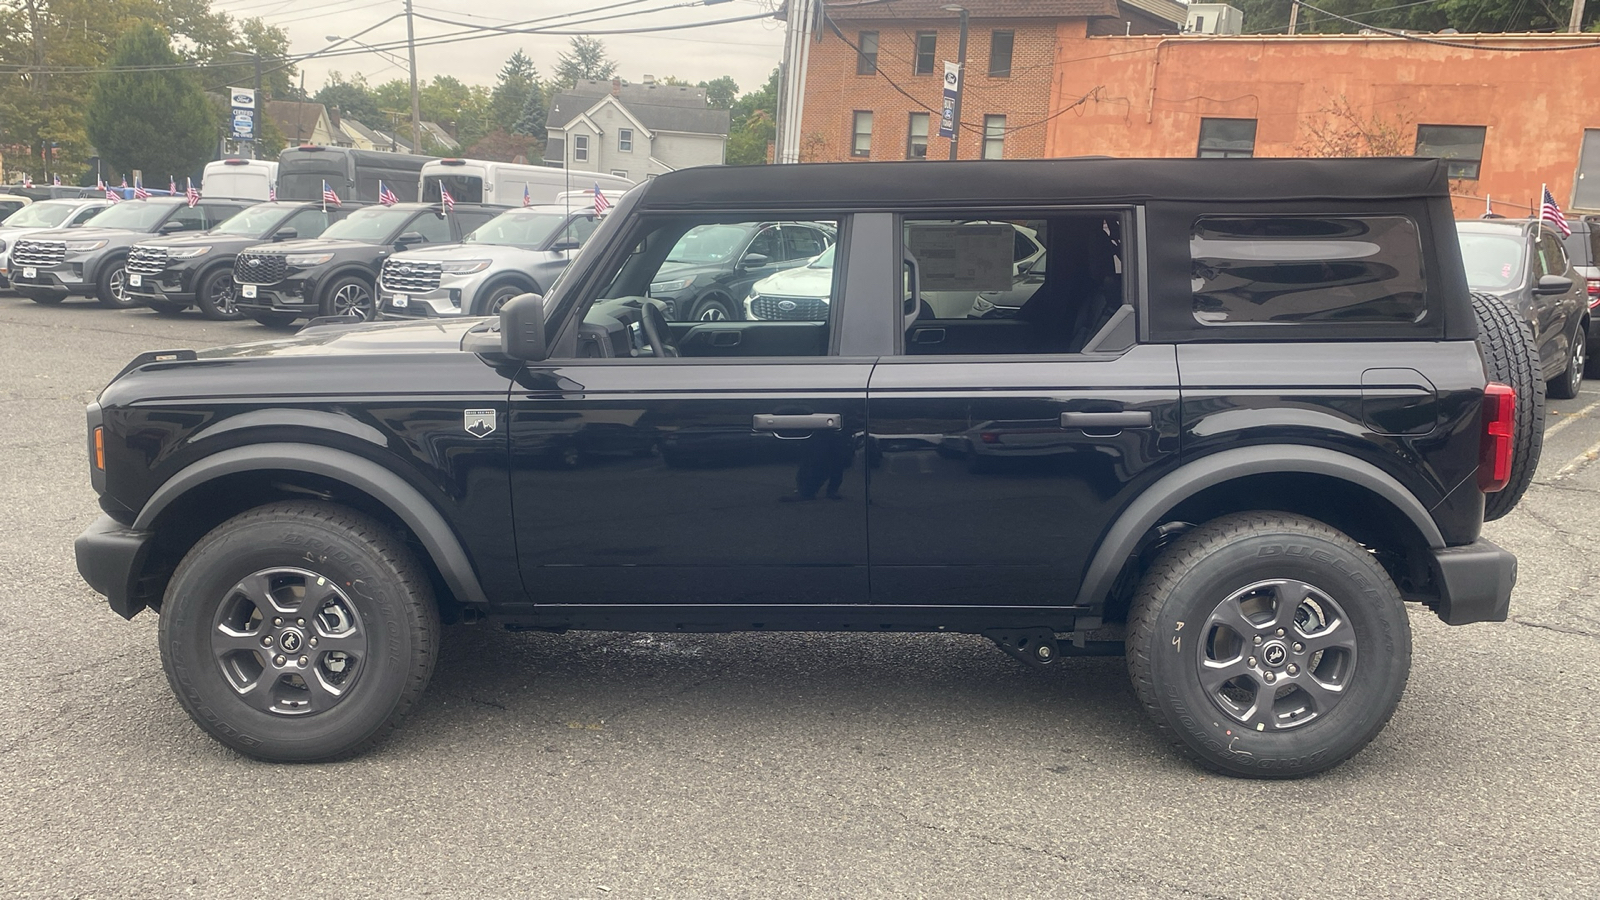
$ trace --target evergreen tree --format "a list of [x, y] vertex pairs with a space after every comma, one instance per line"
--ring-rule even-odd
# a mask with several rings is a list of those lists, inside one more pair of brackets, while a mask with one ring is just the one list
[[569, 52], [560, 55], [556, 72], [556, 85], [563, 88], [572, 87], [581, 79], [604, 80], [613, 78], [617, 70], [617, 63], [607, 57], [605, 46], [601, 40], [582, 36], [575, 36], [571, 39]]
[[514, 131], [528, 102], [529, 94], [539, 86], [538, 71], [532, 61], [519, 49], [507, 60], [500, 73], [491, 95], [487, 113], [490, 130]]
[[[192, 72], [176, 70], [110, 71], [101, 74], [91, 92], [86, 116], [87, 136], [99, 150], [109, 173], [125, 173], [137, 168], [149, 173], [183, 173], [197, 171], [210, 156], [221, 118], [207, 100]], [[164, 32], [147, 22], [139, 22], [128, 29], [114, 44], [107, 64], [112, 67], [167, 66], [181, 62]]]
[[543, 88], [536, 83], [528, 93], [526, 101], [520, 115], [511, 130], [515, 134], [532, 136], [542, 142], [546, 140], [548, 107]]

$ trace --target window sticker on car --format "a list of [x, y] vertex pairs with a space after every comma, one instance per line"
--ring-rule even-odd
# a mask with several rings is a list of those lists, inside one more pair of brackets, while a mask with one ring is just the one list
[[971, 291], [1003, 290], [1010, 289], [1013, 271], [1014, 228], [1006, 224], [981, 225], [971, 224], [913, 225], [907, 232], [907, 249], [920, 262], [919, 283], [924, 291], [956, 290]]

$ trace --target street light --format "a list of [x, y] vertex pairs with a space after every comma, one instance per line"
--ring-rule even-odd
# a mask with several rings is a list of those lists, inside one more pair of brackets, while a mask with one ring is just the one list
[[[407, 0], [406, 9], [408, 30], [410, 93], [412, 116], [412, 153], [421, 153], [420, 99], [417, 78], [414, 37], [411, 26], [411, 2]], [[407, 68], [396, 62], [397, 56], [351, 38], [344, 38], [334, 35], [330, 35], [325, 38], [331, 42], [346, 42], [355, 44], [387, 58], [390, 62], [398, 67]]]
[[949, 149], [949, 159], [953, 161], [958, 159], [958, 147], [960, 132], [962, 95], [964, 91], [965, 73], [969, 25], [969, 13], [967, 9], [957, 4], [950, 4], [940, 7], [943, 11], [959, 13], [960, 24], [958, 54], [958, 77], [952, 111], [952, 132]]

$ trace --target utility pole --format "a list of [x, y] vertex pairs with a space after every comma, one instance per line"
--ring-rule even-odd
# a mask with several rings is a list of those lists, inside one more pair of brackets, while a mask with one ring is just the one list
[[1581, 24], [1585, 8], [1585, 0], [1574, 0], [1570, 19], [1567, 31], [1571, 33], [1577, 33], [1581, 31]]
[[254, 89], [255, 93], [254, 128], [254, 139], [249, 144], [249, 158], [254, 159], [259, 158], [257, 147], [261, 139], [261, 130], [265, 117], [266, 103], [262, 90], [263, 73], [260, 53], [257, 51], [252, 53], [254, 60]]
[[1297, 26], [1300, 7], [1299, 0], [1291, 0], [1291, 8], [1287, 32], [1288, 36], [1297, 34]]
[[778, 118], [774, 155], [775, 163], [798, 163], [800, 159], [800, 135], [804, 101], [805, 85], [812, 25], [815, 17], [814, 0], [788, 0], [786, 5], [787, 19], [786, 39], [780, 77]]
[[[958, 155], [964, 87], [966, 76], [967, 51], [969, 28], [969, 11], [961, 6], [950, 5], [941, 8], [947, 11], [956, 11], [959, 15], [958, 68], [958, 78], [952, 110], [953, 125], [949, 148], [949, 160], [953, 161], [958, 159]], [[980, 157], [982, 146], [980, 142]]]
[[412, 7], [412, 0], [405, 0], [405, 10], [407, 25], [412, 119], [413, 153], [422, 153], [420, 113], [420, 100], [418, 87], [416, 53]]

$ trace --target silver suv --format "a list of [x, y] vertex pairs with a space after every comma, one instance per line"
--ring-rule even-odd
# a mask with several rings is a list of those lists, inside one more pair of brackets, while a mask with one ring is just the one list
[[56, 229], [78, 227], [110, 204], [106, 199], [88, 199], [64, 198], [36, 202], [10, 215], [0, 225], [0, 289], [10, 287], [8, 280], [11, 248], [18, 239], [34, 232]]
[[526, 292], [544, 293], [599, 224], [592, 209], [547, 205], [508, 210], [471, 233], [459, 244], [419, 249], [397, 254], [385, 261], [378, 285], [380, 310], [385, 317], [430, 317], [496, 314], [505, 301]]

